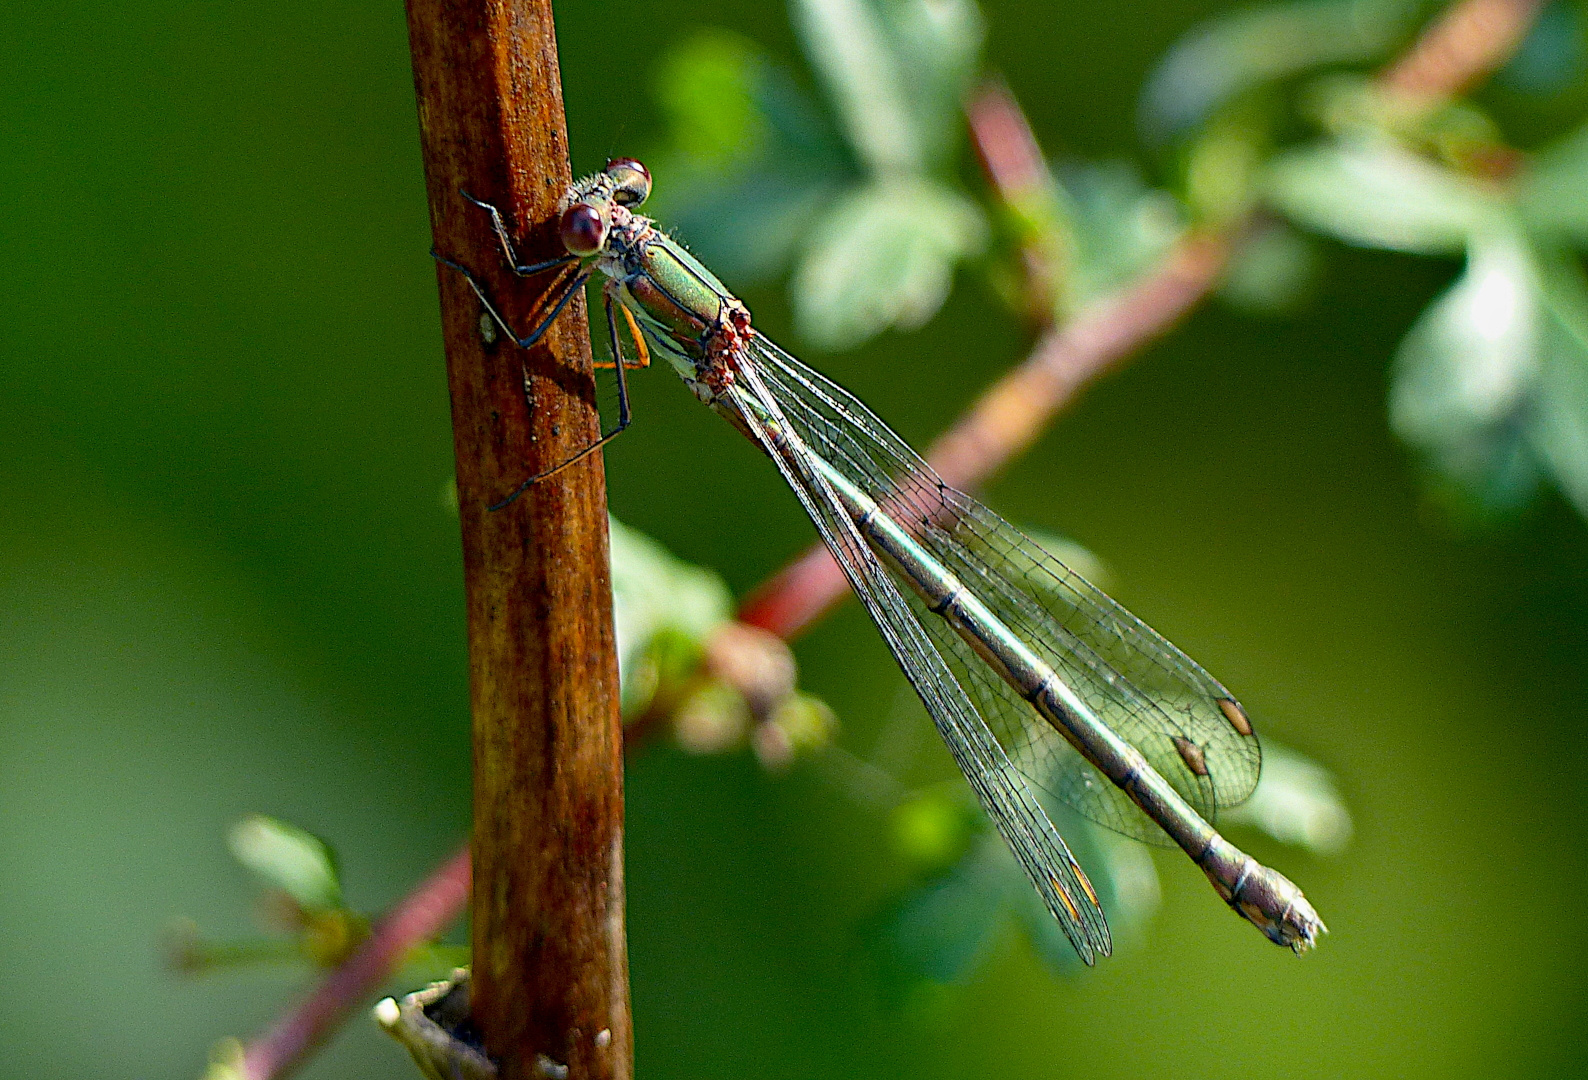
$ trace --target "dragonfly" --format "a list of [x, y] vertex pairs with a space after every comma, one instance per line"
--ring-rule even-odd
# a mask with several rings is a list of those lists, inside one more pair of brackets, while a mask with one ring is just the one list
[[[1218, 810], [1245, 801], [1257, 784], [1262, 756], [1250, 719], [1233, 695], [1185, 654], [984, 505], [942, 481], [928, 464], [854, 396], [793, 357], [753, 327], [748, 308], [681, 244], [636, 210], [651, 193], [651, 173], [635, 159], [619, 158], [571, 185], [559, 204], [558, 235], [566, 253], [541, 263], [521, 264], [500, 211], [464, 192], [464, 197], [488, 214], [508, 266], [520, 277], [555, 272], [531, 332], [518, 336], [467, 267], [435, 255], [467, 278], [490, 320], [521, 347], [530, 348], [598, 273], [618, 387], [618, 420], [612, 430], [554, 469], [528, 478], [497, 507], [618, 435], [631, 421], [624, 370], [662, 356], [698, 399], [726, 419], [769, 457], [792, 489], [918, 695], [978, 801], [1084, 962], [1112, 953], [1107, 922], [1095, 891], [1037, 797], [1043, 792], [1096, 822], [1137, 839], [1178, 846], [1201, 868], [1224, 901], [1274, 942], [1301, 954], [1327, 929], [1296, 885], [1226, 841], [1211, 824]], [[633, 355], [625, 354], [618, 319], [625, 323]]]

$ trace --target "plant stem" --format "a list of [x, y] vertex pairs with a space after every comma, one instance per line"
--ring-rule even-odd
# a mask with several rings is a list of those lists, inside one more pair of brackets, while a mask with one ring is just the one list
[[269, 1080], [290, 1075], [347, 1017], [362, 999], [399, 969], [413, 946], [437, 936], [459, 915], [468, 898], [470, 885], [470, 860], [467, 848], [458, 852], [376, 923], [366, 941], [309, 996], [245, 1049], [239, 1071], [241, 1080]]
[[1543, 6], [1542, 0], [1464, 0], [1448, 7], [1442, 17], [1430, 24], [1407, 51], [1380, 74], [1380, 84], [1396, 93], [1435, 104], [1464, 90], [1503, 65], [1521, 44]]
[[[581, 296], [530, 351], [482, 339], [480, 305], [460, 273], [438, 264], [454, 430], [467, 603], [474, 741], [473, 1015], [488, 1053], [500, 1062], [504, 1080], [522, 1080], [559, 1066], [583, 1080], [629, 1077], [632, 1071], [622, 867], [622, 760], [603, 469], [594, 454], [536, 485], [499, 512], [488, 511], [530, 476], [563, 464], [600, 436], [589, 343]], [[408, 15], [432, 225], [437, 251], [474, 270], [506, 313], [529, 313], [549, 285], [545, 277], [523, 280], [508, 275], [487, 214], [461, 197], [459, 189], [496, 205], [521, 228], [520, 261], [535, 262], [564, 254], [555, 230], [557, 202], [571, 181], [551, 0], [408, 0]]]

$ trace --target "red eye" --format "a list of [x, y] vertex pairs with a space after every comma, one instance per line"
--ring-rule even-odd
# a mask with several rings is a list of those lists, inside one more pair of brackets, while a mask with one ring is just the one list
[[559, 226], [560, 237], [566, 249], [574, 255], [585, 257], [599, 253], [604, 245], [608, 229], [607, 222], [595, 208], [586, 203], [576, 203], [563, 213]]

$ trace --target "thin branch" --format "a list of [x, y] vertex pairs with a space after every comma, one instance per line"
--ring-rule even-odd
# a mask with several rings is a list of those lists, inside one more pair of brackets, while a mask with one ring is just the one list
[[345, 1021], [354, 1008], [401, 967], [412, 949], [437, 936], [461, 914], [470, 889], [470, 857], [466, 848], [450, 858], [374, 926], [366, 940], [310, 996], [244, 1049], [237, 1080], [271, 1080], [289, 1075]]
[[1028, 317], [1037, 327], [1051, 327], [1058, 313], [1071, 317], [1071, 282], [1074, 253], [1065, 229], [1056, 219], [1056, 182], [1020, 104], [1001, 80], [993, 80], [971, 98], [965, 108], [974, 147], [986, 178], [1013, 220], [1019, 235], [1023, 303]]
[[1464, 91], [1503, 65], [1522, 43], [1544, 5], [1542, 0], [1465, 0], [1448, 8], [1442, 17], [1428, 26], [1408, 51], [1380, 74], [1381, 85], [1404, 96], [1436, 103]]

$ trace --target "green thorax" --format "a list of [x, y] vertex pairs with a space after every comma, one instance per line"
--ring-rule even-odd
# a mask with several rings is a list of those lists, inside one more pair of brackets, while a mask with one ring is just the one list
[[720, 281], [677, 242], [653, 227], [647, 218], [635, 217], [623, 227], [615, 228], [609, 243], [610, 270], [606, 264], [601, 269], [620, 284], [624, 302], [652, 335], [692, 358], [702, 358], [708, 334], [726, 318], [729, 307], [739, 303]]

